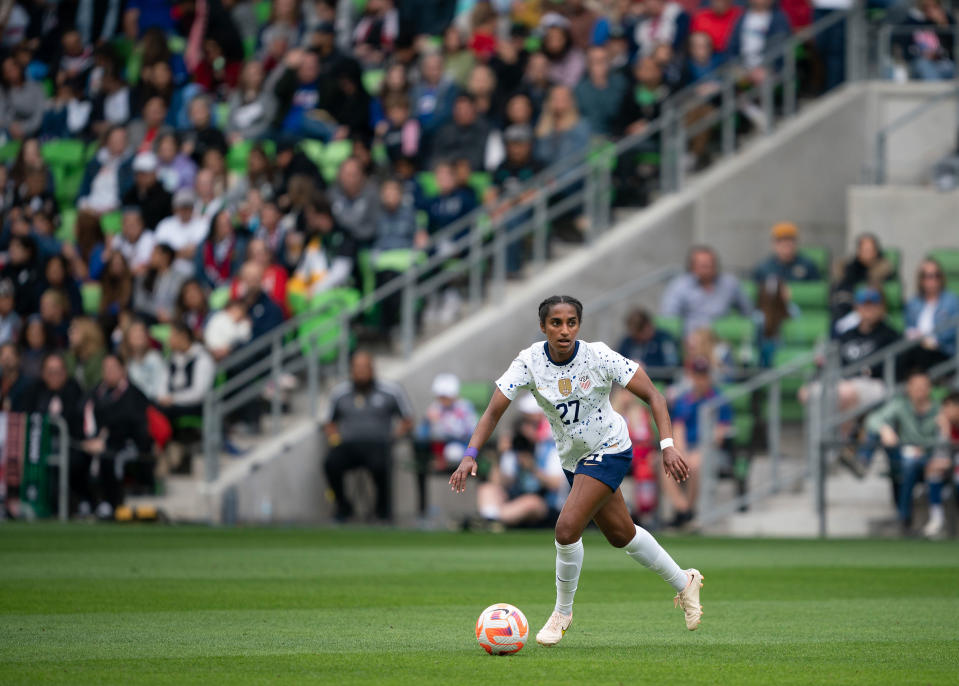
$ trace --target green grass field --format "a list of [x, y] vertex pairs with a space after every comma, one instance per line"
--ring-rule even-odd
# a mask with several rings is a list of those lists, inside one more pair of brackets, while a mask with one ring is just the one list
[[[532, 638], [553, 607], [554, 556], [550, 532], [483, 535], [356, 530], [228, 529], [101, 526], [3, 525], [0, 538], [0, 683], [154, 683], [487, 684], [786, 683], [955, 684], [959, 667], [959, 549], [954, 542], [890, 541], [774, 541], [667, 538], [662, 541], [682, 566], [698, 566], [705, 575], [703, 626], [692, 634], [685, 629], [681, 611], [673, 609], [671, 588], [591, 532], [585, 537], [586, 555], [572, 628], [558, 647], [544, 650]], [[477, 645], [472, 631], [477, 614], [492, 602], [511, 602], [527, 613], [531, 627], [531, 642], [514, 657], [490, 657]]]

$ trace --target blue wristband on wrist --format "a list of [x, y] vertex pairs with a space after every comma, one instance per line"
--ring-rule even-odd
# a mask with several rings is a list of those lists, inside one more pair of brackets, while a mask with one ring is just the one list
[[472, 446], [468, 446], [464, 452], [464, 456], [472, 458], [475, 460], [478, 454], [478, 448]]

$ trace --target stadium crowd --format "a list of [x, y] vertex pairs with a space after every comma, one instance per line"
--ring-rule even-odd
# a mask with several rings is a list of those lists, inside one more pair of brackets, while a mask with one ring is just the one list
[[[215, 382], [215, 362], [270, 331], [332, 289], [348, 287], [367, 292], [405, 270], [421, 251], [443, 251], [429, 237], [479, 207], [501, 214], [522, 196], [524, 183], [548, 165], [589, 147], [595, 141], [639, 132], [658, 116], [665, 97], [691, 83], [708, 84], [712, 71], [728, 60], [745, 60], [744, 83], [763, 79], [762, 56], [786, 36], [809, 23], [818, 4], [807, 0], [690, 1], [422, 1], [244, 0], [109, 0], [101, 2], [0, 2], [0, 219], [0, 353], [2, 410], [55, 413], [67, 419], [77, 455], [70, 488], [77, 508], [108, 513], [121, 502], [126, 459], [196, 430], [201, 400]], [[643, 162], [618, 170], [620, 202], [645, 202], [649, 189], [629, 186], [650, 177]], [[946, 74], [947, 47], [906, 45], [907, 54], [933, 64], [916, 66], [917, 75]], [[915, 24], [953, 22], [936, 0], [924, 0], [915, 9]], [[460, 302], [454, 287], [428, 312], [443, 322], [454, 318]], [[396, 303], [386, 302], [372, 326], [385, 336], [396, 322]], [[184, 467], [182, 451], [164, 449], [155, 476]], [[259, 411], [255, 402], [232, 418], [232, 426], [257, 430]], [[526, 246], [509, 246], [508, 271], [521, 270]], [[581, 219], [554, 229], [567, 240], [579, 239]], [[710, 140], [692, 140], [693, 153], [708, 158]]]

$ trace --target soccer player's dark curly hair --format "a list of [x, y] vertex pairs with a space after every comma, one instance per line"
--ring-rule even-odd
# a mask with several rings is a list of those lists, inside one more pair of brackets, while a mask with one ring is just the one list
[[582, 303], [574, 297], [566, 295], [554, 295], [545, 299], [539, 306], [538, 312], [541, 325], [545, 325], [546, 320], [550, 310], [554, 306], [562, 304], [569, 304], [575, 308], [578, 320], [582, 321], [583, 307]]

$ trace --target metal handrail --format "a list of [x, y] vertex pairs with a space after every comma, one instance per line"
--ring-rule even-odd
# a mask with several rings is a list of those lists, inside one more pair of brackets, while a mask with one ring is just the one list
[[896, 118], [891, 122], [880, 129], [876, 134], [874, 149], [874, 158], [873, 167], [874, 171], [873, 180], [874, 185], [884, 185], [887, 181], [887, 168], [886, 159], [888, 139], [894, 132], [917, 119], [931, 110], [937, 107], [944, 101], [955, 99], [959, 110], [959, 87], [937, 94], [920, 103], [910, 110]]
[[[401, 292], [400, 347], [403, 355], [411, 355], [415, 334], [416, 301], [457, 276], [468, 272], [470, 301], [478, 302], [482, 296], [484, 265], [492, 258], [494, 280], [490, 295], [501, 294], [507, 244], [533, 236], [534, 264], [546, 260], [546, 233], [549, 216], [564, 208], [584, 206], [591, 226], [585, 237], [590, 242], [607, 228], [610, 216], [611, 162], [637, 146], [660, 136], [660, 147], [666, 154], [661, 164], [661, 191], [678, 191], [683, 185], [682, 159], [688, 132], [681, 115], [696, 102], [707, 102], [711, 97], [688, 98], [695, 90], [695, 84], [665, 100], [663, 115], [646, 126], [644, 131], [599, 149], [585, 149], [550, 165], [519, 189], [515, 205], [503, 216], [484, 224], [490, 212], [483, 206], [433, 235], [430, 245], [451, 244], [456, 251], [466, 253], [457, 275], [441, 274], [427, 281], [424, 277], [447, 260], [436, 253], [360, 299], [359, 303], [314, 333], [313, 340], [339, 326], [337, 371], [345, 374], [349, 348], [349, 323], [373, 306]], [[795, 111], [795, 47], [858, 11], [836, 12], [768, 48], [762, 64], [772, 67], [782, 59], [784, 72], [774, 69], [764, 83], [736, 96], [734, 78], [739, 61], [724, 64], [717, 73], [722, 73], [722, 154], [731, 154], [737, 147], [733, 119], [736, 98], [759, 96], [772, 124], [773, 88], [783, 84], [787, 117]], [[217, 373], [244, 368], [269, 351], [269, 364], [256, 365], [258, 374], [246, 373], [243, 394], [252, 393], [291, 368], [293, 363], [285, 361], [283, 340], [320, 313], [309, 309], [238, 350], [217, 364]], [[207, 458], [207, 479], [215, 478], [218, 446], [225, 398], [241, 384], [237, 382], [210, 393], [204, 405], [204, 445]], [[311, 408], [315, 408], [319, 371], [316, 360], [308, 359], [306, 364], [309, 377]], [[567, 198], [550, 206], [548, 198], [563, 189], [574, 189]], [[503, 224], [527, 215], [531, 218], [511, 228], [508, 239], [504, 236]], [[273, 401], [274, 419], [278, 419], [279, 402]]]

